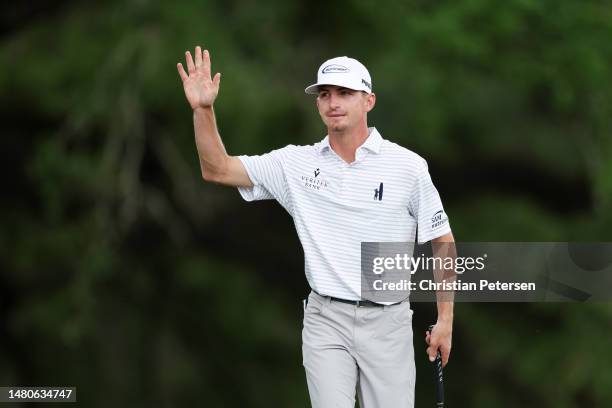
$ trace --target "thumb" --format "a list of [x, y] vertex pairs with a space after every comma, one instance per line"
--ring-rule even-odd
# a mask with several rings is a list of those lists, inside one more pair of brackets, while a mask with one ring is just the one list
[[221, 77], [221, 73], [216, 73], [213, 78], [213, 83], [215, 86], [219, 86]]

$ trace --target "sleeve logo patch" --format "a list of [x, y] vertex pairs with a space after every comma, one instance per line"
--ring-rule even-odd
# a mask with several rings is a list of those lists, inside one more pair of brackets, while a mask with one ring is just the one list
[[431, 219], [431, 228], [434, 229], [439, 227], [443, 225], [448, 222], [448, 218], [446, 215], [443, 210], [440, 210], [435, 213], [434, 214]]

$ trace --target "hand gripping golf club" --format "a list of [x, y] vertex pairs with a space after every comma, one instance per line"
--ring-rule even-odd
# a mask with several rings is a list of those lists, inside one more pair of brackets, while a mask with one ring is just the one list
[[[444, 396], [443, 375], [443, 371], [441, 354], [438, 349], [437, 355], [433, 363], [433, 368], [434, 378], [436, 389], [436, 408], [444, 408]], [[430, 325], [427, 332], [431, 335], [434, 326]]]

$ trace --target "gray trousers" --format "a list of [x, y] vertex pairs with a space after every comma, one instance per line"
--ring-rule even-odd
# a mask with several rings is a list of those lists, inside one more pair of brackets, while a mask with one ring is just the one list
[[304, 313], [302, 337], [302, 354], [312, 408], [354, 408], [356, 391], [359, 398], [360, 408], [412, 408], [414, 404], [415, 372], [412, 327], [412, 313], [409, 302], [383, 307], [362, 307], [334, 301], [311, 291]]

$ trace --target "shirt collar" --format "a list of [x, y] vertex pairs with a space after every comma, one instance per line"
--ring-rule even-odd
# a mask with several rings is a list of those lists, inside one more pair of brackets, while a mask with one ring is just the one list
[[326, 134], [325, 138], [318, 143], [318, 148], [319, 152], [323, 153], [324, 152], [331, 149], [329, 142], [329, 136], [327, 135]]
[[[361, 149], [367, 149], [374, 153], [379, 154], [381, 146], [383, 141], [382, 137], [375, 127], [369, 127], [369, 135], [363, 144], [357, 148], [357, 152]], [[325, 138], [318, 143], [318, 149], [321, 154], [327, 150], [332, 150], [329, 141], [329, 135], [326, 135]]]
[[365, 142], [357, 149], [365, 148], [369, 150], [374, 153], [379, 154], [381, 146], [383, 141], [382, 137], [375, 127], [371, 127], [369, 130], [369, 135]]

